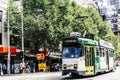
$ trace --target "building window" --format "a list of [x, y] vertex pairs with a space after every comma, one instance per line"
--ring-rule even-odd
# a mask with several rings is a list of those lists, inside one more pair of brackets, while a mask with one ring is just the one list
[[0, 33], [2, 33], [2, 21], [3, 13], [4, 12], [0, 11]]
[[111, 0], [110, 3], [111, 5], [115, 5], [119, 4], [119, 0]]
[[116, 31], [118, 30], [118, 25], [117, 24], [113, 24], [113, 30]]

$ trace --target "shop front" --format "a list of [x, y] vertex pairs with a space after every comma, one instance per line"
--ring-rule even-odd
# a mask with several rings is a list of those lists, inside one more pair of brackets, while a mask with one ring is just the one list
[[[0, 47], [0, 64], [1, 66], [0, 67], [3, 72], [5, 75], [7, 72], [7, 64], [8, 52], [8, 48], [6, 47]], [[11, 60], [10, 58], [10, 67], [12, 71], [12, 64], [14, 64], [14, 60], [17, 55], [17, 51], [16, 53], [17, 49], [13, 47], [11, 47], [10, 50], [11, 55], [10, 56]], [[1, 67], [2, 67], [3, 68], [1, 68]]]

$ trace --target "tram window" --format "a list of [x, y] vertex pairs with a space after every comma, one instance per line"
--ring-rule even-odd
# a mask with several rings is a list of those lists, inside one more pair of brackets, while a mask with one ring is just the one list
[[114, 54], [114, 50], [112, 50], [112, 54]]
[[103, 52], [101, 47], [100, 49], [100, 57], [104, 56], [103, 55]]
[[83, 48], [80, 52], [80, 57], [84, 56], [84, 50]]
[[80, 57], [84, 56], [86, 48], [85, 49], [83, 45], [82, 47], [82, 50], [80, 52]]
[[100, 53], [98, 46], [96, 49], [96, 55], [99, 56], [99, 51]]
[[90, 52], [90, 47], [87, 47], [87, 52]]
[[113, 55], [114, 54], [110, 53], [110, 57], [113, 57]]
[[113, 54], [113, 50], [111, 50], [111, 57], [113, 57], [114, 53]]
[[106, 51], [106, 56], [108, 53], [108, 49], [106, 47], [105, 53]]
[[103, 51], [103, 57], [105, 57], [105, 53]]
[[105, 57], [105, 48], [103, 48], [103, 57]]
[[111, 54], [110, 50], [111, 49], [108, 49], [108, 53], [110, 57], [110, 52]]
[[103, 55], [104, 54], [100, 53], [100, 57], [103, 57]]
[[104, 48], [102, 48], [102, 53], [104, 58]]
[[113, 57], [113, 50], [110, 50], [109, 48], [109, 56], [112, 57]]
[[99, 48], [100, 50], [101, 53], [101, 48]]
[[66, 58], [76, 58], [80, 56], [81, 52], [81, 48], [79, 47], [63, 47], [63, 57]]

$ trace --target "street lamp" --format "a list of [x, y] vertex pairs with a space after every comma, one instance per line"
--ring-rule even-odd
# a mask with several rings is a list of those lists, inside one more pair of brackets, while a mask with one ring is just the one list
[[9, 17], [9, 9], [8, 7], [7, 14], [7, 21], [8, 19], [7, 24], [7, 36], [8, 42], [7, 40], [8, 48], [8, 52], [7, 65], [7, 72], [10, 76], [10, 54], [11, 56], [10, 49], [10, 30]]
[[[23, 23], [24, 25], [23, 20], [23, 5], [21, 5], [21, 23], [22, 29], [21, 27], [22, 35], [22, 52], [23, 56], [22, 60], [23, 70], [23, 74], [25, 71], [24, 70], [25, 66], [25, 62], [24, 58], [25, 60], [24, 53], [24, 32], [23, 25], [24, 27]], [[22, 4], [22, 0], [21, 0], [21, 4]]]
[[[20, 1], [21, 5], [21, 12], [20, 10], [21, 14], [21, 39], [22, 43], [21, 41], [22, 48], [21, 46], [21, 52], [23, 57], [22, 58], [22, 67], [24, 68], [25, 67], [25, 63], [24, 58], [25, 60], [24, 55], [24, 35], [23, 22], [23, 9], [22, 0], [20, 0], [21, 2]], [[13, 13], [16, 14], [20, 14], [17, 12]], [[23, 68], [23, 72], [24, 74], [24, 70]]]

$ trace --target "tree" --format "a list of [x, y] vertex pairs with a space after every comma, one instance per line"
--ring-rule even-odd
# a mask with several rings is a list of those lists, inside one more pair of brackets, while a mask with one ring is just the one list
[[[24, 1], [24, 7], [26, 10], [30, 10], [32, 13], [28, 15], [28, 13], [26, 19], [26, 24], [25, 22], [26, 27], [30, 26], [33, 28], [27, 28], [29, 29], [33, 29], [29, 31], [30, 30], [26, 31], [29, 35], [26, 35], [27, 38], [31, 34], [28, 33], [34, 33], [34, 35], [29, 38], [28, 44], [30, 43], [33, 44], [31, 47], [35, 47], [35, 46], [40, 45], [35, 49], [38, 49], [42, 47], [45, 47], [49, 49], [56, 50], [59, 48], [55, 46], [58, 46], [59, 42], [60, 41], [65, 37], [67, 37], [70, 33], [71, 32], [76, 31], [74, 32], [79, 32], [84, 33], [85, 29], [87, 29], [88, 33], [87, 31], [88, 34], [91, 33], [95, 35], [95, 39], [99, 39], [99, 38], [112, 42], [116, 47], [116, 43], [115, 45], [114, 42], [113, 38], [116, 39], [116, 38], [111, 29], [106, 22], [104, 22], [98, 13], [94, 8], [87, 8], [87, 9], [77, 5], [75, 2], [68, 0], [36, 0], [32, 1], [31, 0], [27, 1]], [[81, 16], [88, 16], [88, 18], [84, 20], [85, 25], [83, 24], [83, 20], [79, 17]], [[35, 10], [40, 9], [43, 11], [38, 13], [40, 14], [38, 15], [38, 14]], [[35, 38], [36, 42], [32, 41], [31, 38], [33, 39], [35, 34], [37, 34], [36, 35]], [[41, 16], [36, 18], [34, 17], [37, 16]], [[38, 37], [36, 37], [40, 35], [42, 36]], [[37, 44], [35, 45], [34, 43], [35, 43]], [[86, 24], [86, 27], [85, 26]]]
[[[48, 49], [53, 51], [54, 50], [58, 50], [58, 46], [60, 41], [66, 36], [64, 35], [68, 35], [72, 30], [71, 26], [69, 25], [71, 24], [69, 19], [68, 18], [67, 20], [69, 11], [67, 7], [71, 7], [71, 2], [67, 3], [69, 1], [67, 0], [68, 1], [52, 0], [42, 0], [40, 1], [36, 0], [31, 2], [25, 1], [24, 0], [24, 5], [28, 4], [30, 5], [34, 4], [34, 6], [24, 6], [25, 11], [26, 10], [29, 9], [32, 14], [27, 13], [23, 15], [25, 15], [25, 28], [29, 28], [25, 30], [26, 34], [25, 32], [26, 39], [25, 39], [28, 44], [26, 45], [30, 44], [29, 47], [30, 48], [35, 50], [39, 50], [38, 49], [43, 47], [47, 49], [48, 47]], [[36, 12], [34, 11], [38, 10], [39, 9], [43, 10], [38, 14], [40, 15], [36, 14]], [[39, 5], [36, 4], [37, 1]], [[37, 16], [37, 20], [36, 18]]]
[[[117, 38], [113, 33], [111, 29], [108, 24], [104, 21], [102, 19], [98, 13], [94, 8], [88, 7], [90, 8], [85, 8], [78, 5], [73, 1], [71, 0], [32, 0], [26, 1], [28, 0], [23, 0], [23, 4], [24, 10], [23, 9], [24, 17], [24, 32], [25, 48], [32, 50], [37, 50], [41, 48], [44, 48], [44, 50], [54, 51], [58, 51], [58, 46], [60, 42], [64, 38], [68, 36], [72, 32], [79, 32], [83, 34], [85, 30], [87, 30], [87, 34], [93, 34], [95, 35], [95, 39], [99, 39], [100, 38], [110, 42], [114, 45], [117, 50], [115, 51], [118, 53], [120, 52], [118, 49], [118, 40], [116, 40]], [[18, 25], [19, 26], [14, 29], [18, 29], [20, 25], [16, 24], [16, 22], [17, 18], [11, 16], [12, 17], [11, 24], [12, 25]], [[84, 19], [80, 17], [83, 16], [88, 16], [88, 18]], [[10, 27], [13, 29], [15, 28], [14, 27]]]
[[[10, 22], [9, 21], [10, 27], [10, 31], [11, 29], [12, 34], [9, 35], [17, 35], [21, 36], [21, 13], [18, 8], [13, 2], [14, 1], [10, 0], [8, 6], [6, 15], [7, 15], [9, 10], [9, 20]], [[5, 33], [7, 30], [7, 20], [8, 18], [6, 18], [5, 25]], [[18, 37], [17, 40], [18, 43], [20, 43], [20, 37]], [[19, 47], [20, 47], [20, 44], [16, 45]]]

